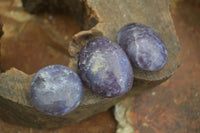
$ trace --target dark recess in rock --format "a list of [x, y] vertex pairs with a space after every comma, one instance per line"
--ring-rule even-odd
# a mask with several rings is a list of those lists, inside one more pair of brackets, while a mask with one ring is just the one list
[[47, 12], [60, 13], [68, 13], [74, 16], [80, 24], [83, 30], [89, 29], [95, 26], [98, 22], [98, 18], [92, 9], [92, 8], [89, 7], [85, 1], [85, 0], [47, 0], [49, 1], [43, 0], [22, 0], [23, 4], [25, 10], [31, 13], [36, 14]]

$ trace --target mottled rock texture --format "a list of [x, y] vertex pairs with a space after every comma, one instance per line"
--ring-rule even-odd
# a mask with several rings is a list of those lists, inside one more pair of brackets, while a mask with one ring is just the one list
[[49, 115], [64, 115], [68, 113], [77, 107], [80, 103], [83, 93], [83, 89], [81, 81], [78, 75], [70, 69], [67, 67], [60, 65], [52, 65], [44, 68], [37, 72], [33, 79], [31, 83], [30, 90], [30, 97], [33, 104], [38, 110]]
[[114, 97], [122, 95], [127, 92], [132, 88], [133, 82], [133, 71], [131, 65], [127, 56], [121, 47], [117, 44], [113, 42], [109, 39], [105, 37], [98, 37], [88, 42], [86, 46], [81, 50], [79, 57], [78, 67], [79, 73], [82, 79], [92, 91], [101, 95], [105, 97]]
[[137, 23], [132, 23], [127, 25], [126, 25], [121, 28], [117, 36], [117, 41], [119, 44], [126, 52], [133, 65], [140, 68], [144, 70], [152, 71], [156, 71], [161, 69], [166, 63], [168, 58], [168, 54], [167, 49], [164, 43], [161, 38], [154, 30], [147, 26], [143, 24]]

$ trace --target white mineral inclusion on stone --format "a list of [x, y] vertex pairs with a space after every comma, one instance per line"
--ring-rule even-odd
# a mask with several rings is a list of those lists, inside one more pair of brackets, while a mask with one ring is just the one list
[[109, 39], [105, 37], [99, 37], [89, 41], [85, 47], [80, 51], [78, 65], [79, 74], [82, 79], [88, 86], [92, 91], [105, 97], [110, 97], [108, 98], [120, 96], [124, 94], [130, 90], [132, 86], [133, 82], [133, 71], [130, 63], [125, 53], [121, 48], [121, 47], [113, 42]]
[[[121, 88], [125, 88], [125, 80], [126, 82], [128, 77], [127, 76], [123, 76], [124, 73], [125, 75], [126, 68], [129, 64], [126, 63], [128, 62], [127, 58], [122, 58], [118, 57], [120, 53], [121, 54], [123, 54], [119, 52], [121, 52], [119, 48], [119, 50], [115, 50], [117, 51], [112, 53], [113, 56], [108, 57], [110, 58], [110, 62], [109, 62], [114, 75], [117, 77], [120, 77], [116, 79], [118, 80], [117, 81], [121, 87]], [[122, 65], [124, 66], [120, 67], [121, 65], [119, 64], [124, 64]], [[115, 58], [117, 57], [118, 59]], [[116, 65], [111, 65], [114, 64]], [[125, 54], [124, 55], [125, 57]]]
[[[110, 54], [113, 56], [106, 57], [107, 54], [104, 54], [108, 51], [104, 51], [104, 53], [98, 50], [96, 50], [92, 55], [91, 59], [89, 60], [88, 67], [86, 68], [91, 69], [92, 72], [95, 76], [98, 72], [98, 77], [102, 80], [104, 80], [110, 76], [106, 73], [109, 71], [110, 72], [112, 71], [115, 76], [121, 78], [117, 78], [117, 82], [121, 84], [119, 84], [122, 88], [126, 87], [124, 85], [127, 77], [119, 76], [123, 73], [121, 68], [120, 65], [120, 59], [118, 60], [115, 59], [118, 57], [117, 52], [114, 52]], [[97, 43], [91, 43], [94, 45]], [[114, 66], [111, 64], [115, 64]], [[125, 63], [124, 65], [126, 65]], [[110, 70], [109, 68], [110, 66]], [[124, 78], [126, 79], [123, 79]]]
[[[145, 62], [147, 62], [148, 67], [149, 65], [149, 70], [153, 70], [154, 68], [154, 66], [160, 66], [161, 61], [159, 61], [160, 55], [160, 51], [157, 47], [155, 43], [151, 40], [149, 40], [145, 38], [143, 39], [139, 39], [139, 40], [135, 42], [135, 46], [136, 50], [135, 51], [136, 61], [138, 64], [138, 66], [141, 66], [141, 68], [143, 64], [139, 64], [142, 63], [139, 61], [139, 57], [144, 59], [142, 60]], [[152, 54], [147, 54], [147, 53], [151, 53]], [[138, 53], [139, 52], [141, 53]], [[157, 63], [159, 64], [156, 64]]]
[[48, 66], [40, 70], [34, 77], [31, 84], [30, 91], [30, 96], [32, 101], [34, 105], [38, 110], [51, 115], [63, 115], [69, 112], [79, 105], [82, 95], [83, 91], [82, 84], [77, 74], [70, 69], [64, 66], [60, 65], [51, 65], [53, 66]]
[[152, 29], [142, 24], [136, 23], [133, 23], [126, 25], [121, 28], [117, 36], [117, 40], [118, 44], [122, 47], [127, 54], [133, 65], [144, 70], [151, 71], [157, 71], [164, 67], [166, 63], [168, 58], [168, 54], [167, 49], [164, 43], [159, 35]]
[[98, 51], [94, 52], [88, 64], [89, 68], [90, 68], [91, 65], [91, 71], [96, 75], [100, 70], [107, 71], [109, 66], [108, 67], [108, 62], [106, 60], [104, 56], [101, 52], [97, 50]]

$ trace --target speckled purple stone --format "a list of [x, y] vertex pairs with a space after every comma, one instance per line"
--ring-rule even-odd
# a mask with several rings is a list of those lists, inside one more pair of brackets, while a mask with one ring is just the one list
[[70, 69], [67, 67], [60, 65], [53, 65], [45, 67], [38, 72], [36, 74], [32, 80], [30, 88], [30, 97], [32, 102], [36, 109], [40, 111], [49, 115], [64, 115], [69, 112], [76, 108], [79, 104], [83, 94], [83, 90], [81, 81], [78, 75]]
[[133, 71], [130, 63], [127, 56], [121, 47], [107, 38], [103, 37], [98, 37], [88, 42], [86, 46], [81, 50], [79, 57], [78, 66], [79, 74], [81, 78], [89, 87], [92, 91], [101, 95], [105, 97], [114, 97], [122, 95], [127, 92], [132, 88], [133, 80]]
[[134, 65], [144, 70], [152, 71], [156, 71], [162, 68], [166, 63], [168, 58], [168, 54], [167, 49], [164, 43], [159, 35], [153, 30], [151, 28], [139, 23], [133, 23], [131, 24], [125, 25], [125, 26], [121, 28], [117, 36], [117, 41], [120, 46], [124, 49], [132, 63]]

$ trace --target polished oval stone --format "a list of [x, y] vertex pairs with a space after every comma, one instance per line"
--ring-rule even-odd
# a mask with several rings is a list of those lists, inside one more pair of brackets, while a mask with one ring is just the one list
[[81, 78], [89, 87], [92, 91], [105, 97], [114, 97], [122, 95], [127, 92], [132, 88], [133, 80], [133, 71], [131, 65], [127, 56], [121, 47], [117, 44], [105, 37], [98, 37], [88, 42], [87, 44], [80, 52], [78, 63], [78, 66], [79, 74]]
[[156, 71], [162, 68], [163, 68], [166, 63], [168, 58], [168, 54], [167, 49], [164, 43], [159, 35], [153, 30], [151, 28], [139, 23], [134, 23], [126, 25], [125, 26], [121, 28], [117, 36], [117, 41], [120, 46], [124, 49], [127, 54], [133, 65], [144, 70], [152, 71]]
[[71, 111], [76, 108], [79, 104], [83, 94], [83, 90], [81, 81], [78, 75], [73, 71], [67, 67], [60, 65], [52, 65], [44, 68], [37, 72], [33, 79], [32, 80], [30, 88], [30, 97], [32, 102], [36, 109], [40, 111], [49, 115], [63, 115], [70, 112]]

